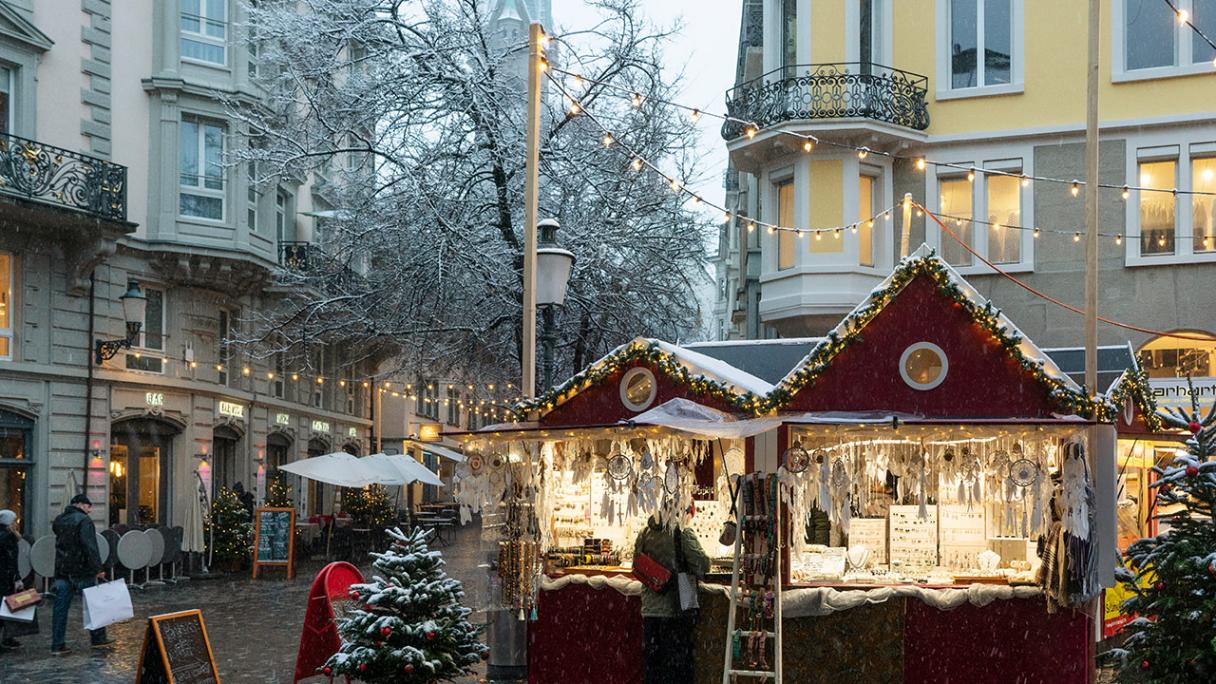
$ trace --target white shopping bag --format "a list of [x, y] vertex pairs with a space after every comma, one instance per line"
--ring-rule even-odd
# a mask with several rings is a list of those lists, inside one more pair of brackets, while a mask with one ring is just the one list
[[34, 622], [37, 604], [26, 607], [15, 612], [11, 611], [6, 602], [0, 599], [0, 620], [4, 620], [27, 623]]
[[115, 623], [133, 618], [133, 609], [128, 588], [123, 580], [114, 581], [83, 589], [84, 603], [84, 628], [90, 630], [99, 629]]

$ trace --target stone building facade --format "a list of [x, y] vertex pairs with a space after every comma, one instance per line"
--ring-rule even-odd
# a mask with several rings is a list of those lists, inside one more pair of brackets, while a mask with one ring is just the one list
[[[307, 360], [244, 357], [228, 344], [247, 313], [275, 304], [277, 273], [300, 265], [300, 255], [323, 255], [315, 230], [332, 207], [325, 177], [260, 180], [256, 169], [227, 165], [223, 154], [238, 133], [223, 98], [258, 102], [256, 50], [247, 38], [240, 0], [6, 0], [0, 4], [0, 158], [7, 162], [0, 171], [0, 506], [19, 511], [23, 531], [39, 537], [73, 493], [84, 487], [95, 503], [94, 516], [102, 523], [179, 525], [198, 490], [241, 484], [261, 498], [278, 466], [296, 459], [342, 449], [366, 455], [372, 442], [374, 360], [347, 364], [339, 349], [315, 348]], [[135, 345], [100, 363], [95, 360], [95, 342], [126, 337], [120, 298], [134, 280], [149, 300]], [[293, 481], [298, 505], [304, 514], [333, 510], [333, 489]]]

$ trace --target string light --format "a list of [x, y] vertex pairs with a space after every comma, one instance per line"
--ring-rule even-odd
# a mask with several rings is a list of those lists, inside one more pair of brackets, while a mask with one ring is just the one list
[[869, 151], [869, 147], [863, 147], [857, 150], [857, 155], [859, 159], [865, 159], [868, 155]]
[[804, 152], [809, 153], [813, 151], [814, 146], [812, 141], [808, 139], [803, 144], [803, 148]]
[[[865, 151], [866, 155], [878, 155], [892, 159], [916, 159], [916, 169], [923, 170], [931, 164], [937, 167], [964, 170], [969, 169], [962, 164], [936, 161], [923, 157], [907, 157], [894, 152], [886, 152], [862, 145], [853, 145], [848, 142], [813, 139], [817, 142], [858, 152]], [[1026, 174], [1022, 172], [1004, 172], [1004, 170], [985, 169], [983, 173], [990, 175], [1001, 175], [1020, 179], [1024, 177], [1036, 183], [1077, 184], [1083, 181], [1054, 178], [1047, 176]], [[698, 110], [702, 115], [738, 125], [750, 139], [759, 134], [759, 127], [754, 122], [725, 114]], [[616, 84], [583, 77], [589, 82], [596, 84], [607, 90], [620, 92], [620, 96], [639, 97], [635, 92]], [[686, 111], [694, 111], [693, 107], [678, 102], [651, 97], [657, 102]], [[808, 135], [790, 130], [774, 129], [773, 133], [780, 135], [789, 135], [804, 142]], [[1216, 191], [1179, 191], [1184, 194], [1216, 197]], [[553, 67], [553, 73], [569, 75], [573, 79], [578, 74]], [[1097, 183], [1099, 188], [1119, 190], [1120, 185]], [[1208, 40], [1193, 24], [1187, 22], [1204, 40]], [[1132, 186], [1132, 190], [1143, 190], [1142, 187]], [[1216, 51], [1216, 43], [1208, 42]], [[550, 75], [550, 79], [557, 83], [557, 79]]]
[[223, 372], [224, 368], [222, 364], [217, 364], [216, 363], [215, 368], [218, 372]]
[[642, 169], [643, 163], [641, 159], [635, 157], [632, 162], [632, 167], [635, 172], [640, 172]]
[[1036, 226], [1033, 230], [1033, 236], [1036, 240], [1040, 237], [1040, 233], [1041, 233], [1040, 229]]
[[1073, 197], [1077, 197], [1079, 193], [1080, 189], [1080, 182], [1076, 180], [1072, 180], [1071, 187], [1070, 191]]
[[635, 108], [640, 108], [643, 103], [643, 99], [640, 94], [635, 92], [632, 96], [632, 103]]
[[1123, 240], [1122, 234], [1117, 234], [1115, 238], [1115, 241], [1117, 245], [1121, 245]]
[[317, 385], [321, 385], [324, 383], [324, 379], [322, 377], [318, 376], [319, 377], [316, 377], [315, 381]]
[[1025, 188], [1029, 186], [1031, 180], [1024, 174], [1022, 174], [1020, 179], [1021, 187]]
[[1074, 232], [1073, 239], [1074, 243], [1080, 241], [1081, 235], [1079, 231], [1078, 232]]
[[272, 372], [267, 372], [267, 379], [269, 380], [273, 380], [275, 376], [276, 375]]
[[606, 148], [610, 147], [613, 143], [613, 138], [611, 134], [605, 133], [602, 139], [603, 146]]
[[732, 216], [730, 212], [724, 212], [722, 218], [723, 222], [728, 224], [732, 221]]
[[754, 232], [754, 231], [756, 227], [755, 223], [751, 222], [750, 221], [747, 225], [747, 230], [749, 233]]
[[701, 113], [699, 109], [695, 109], [691, 111], [690, 117], [693, 123], [698, 123], [701, 117]]
[[966, 177], [969, 182], [973, 182], [975, 178], [975, 169], [969, 169]]
[[1189, 23], [1189, 14], [1187, 10], [1183, 9], [1177, 9], [1176, 14], [1178, 22], [1180, 25]]
[[1129, 197], [1129, 189], [1127, 185], [1124, 185], [1121, 191], [1121, 198], [1126, 201]]
[[298, 381], [299, 377], [298, 373], [292, 373], [291, 377], [292, 381]]

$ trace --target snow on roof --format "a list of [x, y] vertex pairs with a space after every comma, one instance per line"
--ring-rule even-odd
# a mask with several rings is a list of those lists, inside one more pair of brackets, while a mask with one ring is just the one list
[[708, 341], [688, 343], [681, 346], [690, 349], [724, 347], [761, 346], [780, 345], [797, 345], [816, 344], [824, 338], [821, 337], [799, 337], [793, 338], [742, 339], [736, 340]]
[[[849, 333], [851, 321], [866, 312], [871, 307], [874, 296], [890, 287], [898, 275], [918, 260], [934, 261], [941, 266], [953, 284], [959, 289], [960, 293], [974, 304], [982, 308], [990, 302], [943, 259], [937, 256], [931, 248], [923, 244], [910, 255], [901, 259], [900, 264], [859, 304], [837, 324], [827, 337], [822, 339], [777, 385], [786, 385], [814, 356], [827, 339], [844, 337]], [[1084, 394], [1082, 389], [1072, 378], [1062, 371], [1052, 359], [1029, 340], [1011, 320], [1000, 309], [996, 309], [999, 323], [1011, 335], [1019, 338], [1018, 349], [1030, 361], [1040, 364], [1045, 374], [1061, 382], [1067, 389]]]
[[732, 365], [684, 346], [678, 346], [661, 340], [644, 338], [636, 338], [634, 342], [656, 343], [664, 351], [676, 357], [690, 371], [734, 386], [742, 390], [759, 395], [765, 395], [773, 389], [773, 385]]

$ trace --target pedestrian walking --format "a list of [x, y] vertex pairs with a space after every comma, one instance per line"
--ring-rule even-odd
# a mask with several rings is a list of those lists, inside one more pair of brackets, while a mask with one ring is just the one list
[[[16, 515], [12, 510], [0, 510], [0, 602], [6, 597], [23, 589], [23, 585], [19, 574], [18, 555], [18, 543], [19, 537], [12, 527], [16, 519]], [[8, 635], [5, 626], [6, 622], [0, 621], [0, 648], [11, 649], [21, 646], [19, 642], [13, 637]]]
[[[54, 520], [52, 528], [56, 536], [55, 580], [53, 587], [54, 598], [51, 652], [57, 656], [70, 652], [65, 643], [68, 614], [74, 594], [95, 585], [104, 575], [96, 539], [97, 535], [95, 526], [89, 515], [93, 505], [84, 493], [73, 497], [63, 513]], [[113, 643], [113, 639], [108, 639], [105, 628], [90, 631], [91, 646], [98, 647]]]
[[635, 556], [644, 553], [673, 572], [673, 578], [661, 592], [656, 592], [644, 586], [641, 603], [643, 622], [643, 664], [645, 684], [692, 684], [694, 676], [693, 643], [696, 616], [684, 614], [680, 607], [679, 593], [674, 576], [677, 571], [676, 538], [681, 542], [685, 571], [702, 579], [709, 570], [709, 560], [693, 531], [688, 528], [674, 531], [663, 526], [652, 516], [636, 539], [634, 551]]

